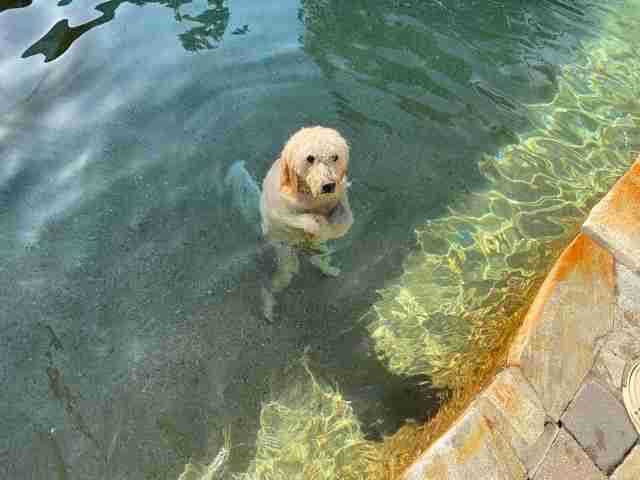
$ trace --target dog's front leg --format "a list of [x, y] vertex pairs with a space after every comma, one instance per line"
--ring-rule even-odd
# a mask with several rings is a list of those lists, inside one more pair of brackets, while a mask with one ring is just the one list
[[310, 261], [315, 266], [325, 275], [335, 277], [340, 274], [340, 268], [331, 265], [331, 252], [327, 246], [323, 242], [327, 240], [338, 238], [344, 235], [350, 228], [353, 222], [353, 217], [346, 194], [327, 217], [327, 223], [325, 228], [319, 237], [320, 241], [317, 246], [318, 252], [311, 256]]
[[346, 234], [353, 224], [353, 216], [350, 207], [347, 195], [345, 195], [331, 212], [328, 217], [328, 222], [332, 232], [332, 238], [338, 238]]

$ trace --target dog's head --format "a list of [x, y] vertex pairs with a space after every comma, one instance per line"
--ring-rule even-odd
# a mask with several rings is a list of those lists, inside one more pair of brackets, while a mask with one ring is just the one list
[[302, 129], [293, 134], [284, 147], [281, 156], [281, 189], [292, 196], [301, 193], [307, 193], [315, 199], [326, 197], [327, 198], [338, 196], [344, 192], [349, 159], [349, 148], [345, 139], [335, 130], [328, 128], [316, 126]]

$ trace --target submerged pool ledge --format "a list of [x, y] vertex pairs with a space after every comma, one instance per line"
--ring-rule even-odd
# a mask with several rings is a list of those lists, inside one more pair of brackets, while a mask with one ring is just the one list
[[628, 418], [621, 397], [622, 377], [625, 364], [640, 354], [640, 158], [592, 210], [581, 231], [558, 259], [539, 290], [509, 350], [506, 366], [472, 402], [455, 423], [414, 462], [404, 475], [405, 480], [489, 479], [522, 480], [560, 479], [567, 480], [640, 478], [640, 450], [637, 433]]

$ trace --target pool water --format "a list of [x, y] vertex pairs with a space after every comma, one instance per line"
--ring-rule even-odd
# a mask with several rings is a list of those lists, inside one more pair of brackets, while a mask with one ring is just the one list
[[[403, 346], [401, 335], [423, 339], [419, 325], [391, 326], [396, 292], [414, 292], [404, 279], [426, 281], [420, 262], [434, 251], [445, 256], [447, 235], [425, 234], [431, 224], [438, 233], [453, 224], [460, 252], [479, 238], [471, 218], [483, 219], [474, 209], [473, 195], [509, 184], [508, 197], [520, 201], [537, 190], [511, 181], [510, 173], [531, 175], [526, 168], [487, 168], [487, 156], [499, 163], [536, 128], [547, 128], [556, 111], [570, 108], [557, 100], [569, 67], [589, 64], [586, 46], [614, 36], [623, 46], [632, 16], [624, 10], [631, 1], [467, 1], [222, 1], [0, 1], [0, 312], [0, 381], [5, 392], [0, 423], [0, 477], [5, 478], [176, 479], [189, 461], [208, 463], [225, 444], [225, 432], [230, 432], [229, 472], [244, 472], [254, 461], [262, 408], [283, 389], [283, 377], [305, 357], [310, 370], [349, 402], [363, 437], [374, 442], [392, 434], [408, 420], [421, 423], [438, 409], [448, 382], [434, 382], [433, 358], [389, 350], [372, 331], [393, 330], [390, 343]], [[348, 236], [335, 243], [335, 260], [344, 271], [338, 279], [325, 279], [306, 264], [280, 300], [278, 321], [270, 325], [262, 319], [260, 288], [274, 270], [274, 255], [238, 208], [224, 180], [230, 165], [242, 159], [251, 175], [260, 181], [293, 130], [314, 123], [338, 128], [352, 145], [350, 198], [356, 223]], [[620, 158], [638, 149], [633, 140], [611, 139]], [[631, 134], [637, 114], [621, 92], [618, 105], [625, 106]], [[562, 237], [537, 222], [527, 236]], [[441, 336], [457, 334], [446, 316], [439, 316]], [[464, 223], [452, 218], [451, 208], [469, 211]], [[567, 142], [576, 142], [576, 130], [558, 129]], [[452, 295], [430, 289], [420, 299], [447, 297]], [[514, 257], [514, 270], [528, 262]], [[452, 340], [445, 350], [465, 347]], [[595, 101], [586, 106], [598, 114]]]

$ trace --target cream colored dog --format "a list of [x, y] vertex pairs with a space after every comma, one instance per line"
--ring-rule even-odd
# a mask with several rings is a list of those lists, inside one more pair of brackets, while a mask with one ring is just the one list
[[322, 127], [311, 127], [298, 130], [286, 143], [279, 158], [275, 161], [264, 179], [260, 205], [263, 233], [276, 249], [278, 260], [278, 268], [272, 280], [270, 289], [263, 291], [266, 317], [271, 321], [275, 302], [273, 296], [286, 288], [299, 268], [297, 249], [312, 253], [311, 262], [326, 275], [337, 276], [340, 270], [330, 265], [329, 251], [324, 242], [343, 236], [351, 227], [353, 219], [347, 196], [347, 174], [349, 159], [349, 149], [346, 140], [335, 130]]

